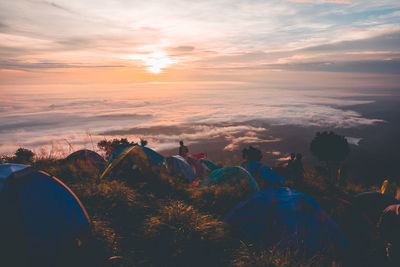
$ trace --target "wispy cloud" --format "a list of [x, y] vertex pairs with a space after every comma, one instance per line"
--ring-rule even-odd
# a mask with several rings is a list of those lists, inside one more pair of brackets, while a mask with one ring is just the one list
[[314, 3], [321, 4], [333, 4], [346, 5], [350, 5], [356, 3], [351, 1], [345, 0], [292, 0], [292, 2], [301, 3], [309, 4], [311, 3], [316, 4]]

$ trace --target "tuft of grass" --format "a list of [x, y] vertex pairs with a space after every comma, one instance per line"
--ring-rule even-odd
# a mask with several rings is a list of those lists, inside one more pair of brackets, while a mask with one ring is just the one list
[[288, 250], [280, 251], [274, 246], [267, 248], [260, 246], [256, 246], [253, 244], [246, 244], [242, 241], [241, 247], [234, 252], [231, 264], [236, 267], [318, 267], [316, 266], [339, 267], [343, 265], [321, 255], [317, 254], [310, 256], [304, 256], [304, 254], [299, 251]]
[[208, 212], [222, 218], [226, 215], [237, 205], [242, 201], [246, 200], [255, 192], [249, 187], [239, 183], [235, 184], [219, 184], [206, 186], [198, 188], [194, 188], [188, 189], [191, 193], [191, 202], [193, 206], [204, 212]]
[[157, 251], [157, 257], [151, 259], [150, 265], [159, 266], [225, 266], [229, 262], [230, 252], [230, 248], [233, 243], [227, 230], [224, 223], [216, 219], [212, 215], [200, 212], [190, 205], [182, 201], [171, 200], [160, 203], [160, 207], [156, 215], [148, 218], [144, 223], [143, 229], [146, 240], [147, 247]]

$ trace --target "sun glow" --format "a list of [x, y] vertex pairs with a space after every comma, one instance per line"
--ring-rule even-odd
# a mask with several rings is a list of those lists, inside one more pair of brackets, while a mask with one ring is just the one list
[[128, 59], [134, 60], [138, 60], [142, 61], [142, 64], [147, 67], [146, 70], [152, 73], [157, 74], [161, 73], [163, 69], [167, 68], [169, 66], [178, 62], [178, 60], [168, 57], [168, 55], [164, 52], [153, 52], [155, 53], [147, 54], [137, 54], [128, 56]]

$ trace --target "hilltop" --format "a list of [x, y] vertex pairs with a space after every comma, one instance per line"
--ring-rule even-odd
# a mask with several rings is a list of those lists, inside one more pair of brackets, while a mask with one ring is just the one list
[[[84, 204], [92, 221], [92, 229], [86, 247], [85, 258], [94, 266], [242, 266], [341, 266], [340, 260], [321, 255], [308, 255], [298, 251], [278, 251], [272, 247], [245, 242], [223, 222], [224, 216], [239, 203], [248, 198], [250, 194], [234, 185], [210, 186], [198, 189], [176, 177], [165, 175], [149, 176], [144, 180], [137, 181], [106, 179], [99, 180], [100, 170], [90, 165], [75, 161], [67, 163], [63, 160], [51, 158], [36, 158], [31, 164], [38, 169], [43, 170], [57, 177], [70, 187]], [[307, 168], [303, 178], [295, 181], [288, 179], [285, 186], [295, 189], [315, 199], [320, 199], [324, 196], [351, 200], [354, 194], [370, 189], [349, 183], [345, 185], [330, 185], [326, 178], [313, 168]]]

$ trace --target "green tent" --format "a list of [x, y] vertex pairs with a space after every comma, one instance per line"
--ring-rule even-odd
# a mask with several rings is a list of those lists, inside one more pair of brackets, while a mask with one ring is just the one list
[[200, 186], [205, 185], [224, 184], [228, 184], [232, 185], [239, 184], [243, 185], [243, 186], [251, 188], [255, 192], [259, 192], [259, 187], [257, 183], [250, 173], [243, 168], [238, 166], [231, 166], [223, 168], [214, 170], [211, 174], [206, 177], [205, 180], [200, 183]]

